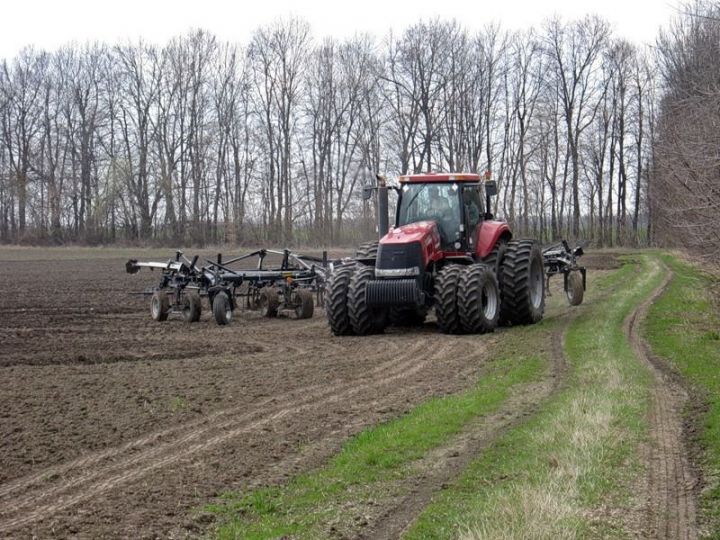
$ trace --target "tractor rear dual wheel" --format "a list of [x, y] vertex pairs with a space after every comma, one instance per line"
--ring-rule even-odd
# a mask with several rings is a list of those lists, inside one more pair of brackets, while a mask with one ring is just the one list
[[545, 297], [545, 283], [544, 266], [541, 248], [535, 240], [521, 240], [508, 243], [500, 265], [499, 279], [501, 296], [501, 304], [500, 319], [501, 323], [510, 325], [533, 324], [540, 321], [544, 315]]

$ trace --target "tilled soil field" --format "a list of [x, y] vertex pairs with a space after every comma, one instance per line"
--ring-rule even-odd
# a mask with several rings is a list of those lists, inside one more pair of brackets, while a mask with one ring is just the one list
[[488, 360], [487, 349], [492, 340], [503, 339], [504, 331], [491, 336], [443, 336], [430, 321], [421, 329], [390, 330], [383, 336], [333, 338], [320, 309], [311, 320], [263, 319], [252, 313], [241, 314], [228, 327], [217, 327], [206, 307], [200, 322], [189, 326], [176, 317], [159, 324], [150, 319], [147, 299], [127, 294], [153, 284], [159, 274], [126, 275], [124, 271], [125, 254], [120, 251], [4, 249], [0, 255], [0, 537], [183, 537], [204, 534], [211, 518], [196, 510], [222, 492], [275, 482], [319, 464], [338, 450], [343, 440], [367, 426], [403, 413], [431, 396], [454, 392], [473, 384]]

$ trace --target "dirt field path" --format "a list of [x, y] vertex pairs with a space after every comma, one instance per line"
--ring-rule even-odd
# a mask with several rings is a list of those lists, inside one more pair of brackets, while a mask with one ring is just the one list
[[667, 540], [695, 540], [698, 536], [697, 531], [695, 498], [698, 479], [688, 459], [689, 454], [683, 434], [683, 411], [688, 400], [687, 392], [677, 378], [663, 362], [654, 356], [639, 331], [649, 307], [662, 293], [672, 279], [670, 270], [663, 267], [666, 277], [663, 282], [625, 321], [625, 331], [636, 355], [650, 370], [654, 378], [650, 416], [650, 444], [646, 452], [648, 474], [645, 483], [644, 502], [640, 528], [643, 537]]
[[[366, 338], [333, 338], [321, 313], [309, 321], [245, 318], [224, 329], [215, 325], [206, 312], [199, 324], [188, 326], [176, 319], [160, 325], [149, 320], [146, 301], [126, 294], [148, 284], [121, 273], [123, 259], [47, 260], [29, 266], [23, 262], [2, 262], [8, 278], [0, 284], [0, 340], [2, 344], [0, 400], [0, 537], [48, 537], [87, 536], [159, 537], [197, 535], [206, 530], [208, 515], [191, 513], [221, 492], [277, 482], [317, 465], [338, 451], [342, 442], [365, 427], [399, 415], [431, 397], [456, 392], [474, 383], [487, 362], [487, 345], [498, 336], [460, 337], [439, 335], [434, 326]], [[117, 279], [100, 280], [106, 274]]]
[[[160, 325], [149, 320], [147, 301], [126, 294], [154, 283], [155, 275], [131, 276], [122, 273], [124, 259], [107, 256], [82, 260], [38, 251], [29, 253], [30, 261], [2, 260], [5, 278], [0, 284], [0, 378], [0, 537], [181, 537], [202, 535], [208, 530], [210, 515], [195, 511], [223, 492], [277, 483], [320, 464], [338, 451], [343, 441], [366, 427], [400, 415], [433, 396], [457, 392], [475, 383], [489, 361], [487, 349], [494, 340], [506, 339], [502, 331], [492, 336], [443, 336], [431, 322], [421, 329], [393, 329], [383, 336], [332, 338], [321, 311], [308, 322], [285, 319], [265, 320], [247, 314], [225, 329], [214, 324], [206, 311], [199, 324], [187, 325], [176, 319]], [[390, 509], [378, 509], [377, 532], [387, 536], [405, 525], [439, 485], [456, 474], [472, 455], [497, 433], [532, 411], [533, 403], [552, 392], [562, 377], [562, 356], [556, 353], [553, 375], [524, 395], [514, 396], [499, 413], [476, 424], [435, 462], [444, 466], [429, 468], [413, 499], [405, 502], [404, 517]], [[547, 348], [556, 336], [548, 334]]]

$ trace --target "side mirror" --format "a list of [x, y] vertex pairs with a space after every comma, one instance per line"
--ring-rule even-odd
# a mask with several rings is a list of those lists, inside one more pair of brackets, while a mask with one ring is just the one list
[[362, 192], [362, 199], [366, 201], [371, 199], [372, 197], [372, 193], [374, 188], [371, 186], [364, 186]]
[[487, 180], [485, 183], [485, 192], [487, 196], [496, 196], [497, 194], [497, 185], [495, 181], [493, 180]]

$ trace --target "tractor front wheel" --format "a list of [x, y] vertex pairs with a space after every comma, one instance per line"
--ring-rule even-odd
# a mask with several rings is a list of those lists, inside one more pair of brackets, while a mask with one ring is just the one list
[[363, 265], [357, 267], [350, 280], [348, 292], [348, 313], [351, 325], [353, 330], [356, 335], [365, 335], [383, 332], [387, 324], [387, 315], [383, 310], [375, 308], [368, 304], [366, 292], [368, 283], [375, 277], [375, 268]]
[[335, 269], [329, 278], [326, 285], [325, 304], [326, 314], [332, 333], [337, 336], [348, 335], [354, 334], [348, 311], [348, 297], [350, 281], [355, 270], [355, 265], [347, 265]]
[[440, 270], [435, 281], [435, 309], [438, 326], [443, 333], [452, 334], [458, 334], [462, 332], [462, 327], [459, 315], [458, 304], [458, 286], [464, 267], [456, 264], [452, 264], [446, 266]]
[[497, 325], [500, 313], [500, 297], [498, 285], [494, 270], [484, 264], [474, 264], [465, 268], [460, 277], [458, 292], [458, 298], [459, 316], [463, 330], [468, 333], [484, 333], [493, 332]]

